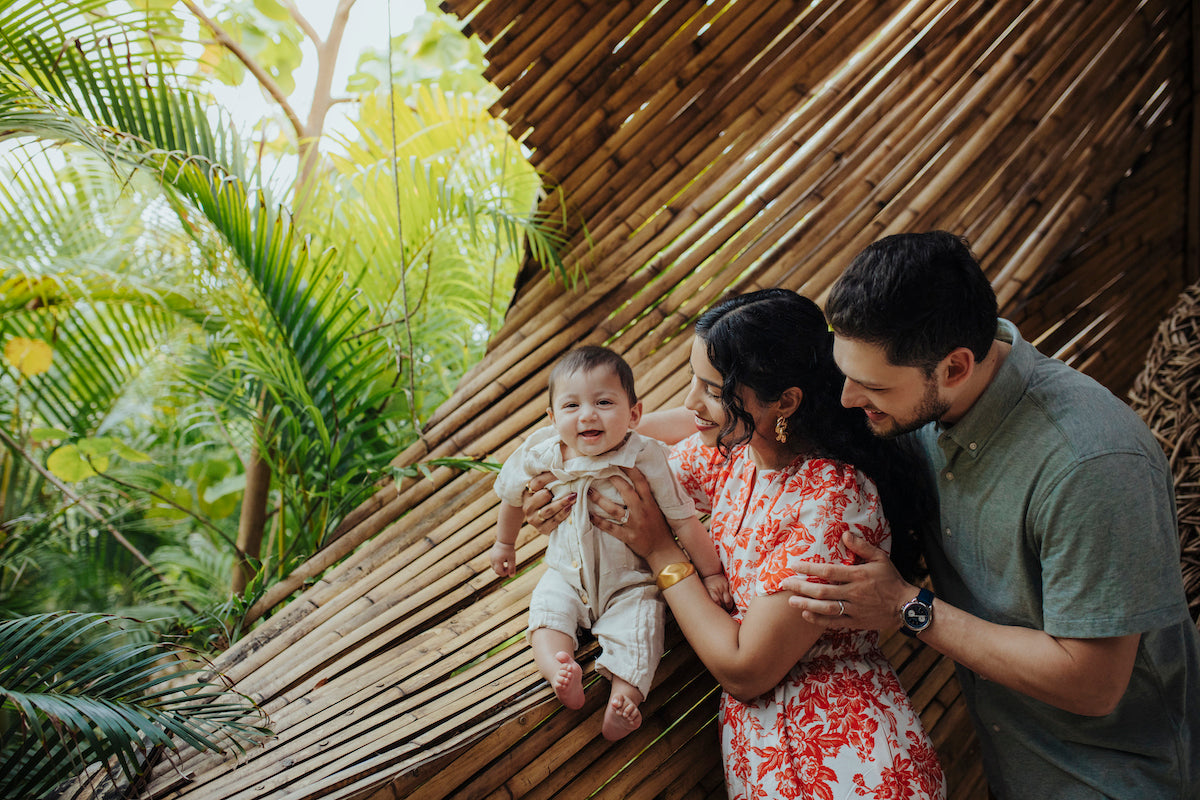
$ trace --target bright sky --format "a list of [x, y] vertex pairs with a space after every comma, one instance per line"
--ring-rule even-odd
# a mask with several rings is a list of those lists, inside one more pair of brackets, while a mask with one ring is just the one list
[[[361, 51], [368, 47], [386, 51], [389, 31], [389, 2], [391, 35], [396, 36], [411, 30], [414, 19], [425, 11], [425, 0], [356, 0], [351, 10], [346, 31], [341, 46], [333, 83], [335, 97], [341, 93]], [[218, 95], [241, 125], [251, 124], [261, 118], [264, 100], [256, 85], [248, 78], [242, 87], [229, 93], [218, 91]], [[316, 75], [316, 53], [313, 44], [305, 38], [303, 46], [304, 61], [295, 74], [296, 90], [291, 98], [292, 104], [302, 119], [307, 117]], [[293, 0], [296, 6], [323, 38], [327, 35], [334, 12], [338, 4], [335, 0]], [[340, 106], [334, 105], [327, 124], [327, 131], [338, 128], [343, 116], [339, 113]]]

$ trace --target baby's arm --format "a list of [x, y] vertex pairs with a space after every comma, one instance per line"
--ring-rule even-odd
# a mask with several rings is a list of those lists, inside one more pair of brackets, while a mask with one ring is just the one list
[[516, 570], [515, 543], [520, 529], [524, 521], [523, 510], [521, 506], [514, 506], [502, 501], [500, 507], [498, 515], [496, 540], [490, 552], [491, 566], [498, 575], [506, 577], [514, 575]]
[[702, 579], [712, 600], [727, 609], [733, 608], [733, 601], [727, 578], [723, 573], [722, 565], [708, 531], [695, 515], [687, 519], [671, 521], [676, 536], [688, 554]]

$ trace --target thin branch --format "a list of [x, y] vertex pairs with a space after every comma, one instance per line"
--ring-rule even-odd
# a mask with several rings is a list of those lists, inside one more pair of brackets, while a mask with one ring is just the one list
[[394, 79], [391, 3], [387, 11], [388, 45], [387, 51], [388, 91], [394, 197], [397, 228], [397, 239], [400, 244], [400, 285], [408, 349], [408, 358], [410, 366], [407, 392], [411, 421], [414, 429], [423, 440], [424, 434], [417, 413], [415, 382], [415, 351], [407, 286], [407, 280], [409, 265], [407, 261], [407, 250], [404, 246], [403, 235], [404, 231], [402, 209], [400, 198], [395, 109], [395, 96], [396, 92]]
[[314, 44], [319, 50], [324, 42], [319, 33], [301, 12], [292, 0], [286, 0], [283, 4], [298, 26], [301, 30]]
[[[163, 575], [159, 572], [141, 551], [112, 525], [98, 510], [82, 497], [74, 493], [61, 481], [39, 463], [0, 427], [0, 438], [11, 451], [19, 455], [36, 471], [74, 504], [107, 529], [114, 539], [132, 554], [136, 560], [146, 567], [155, 578], [165, 585], [170, 585]], [[180, 603], [193, 613], [199, 613], [197, 609], [184, 599], [180, 599]]]
[[298, 140], [304, 140], [307, 136], [303, 123], [287, 101], [287, 97], [278, 85], [256, 60], [252, 58], [216, 21], [210, 18], [191, 0], [182, 0], [183, 4], [213, 33], [218, 43], [230, 51], [247, 69], [256, 79], [260, 85], [279, 105], [293, 127]]
[[322, 40], [289, 0], [286, 6], [299, 26], [315, 43], [317, 55], [317, 74], [306, 129], [308, 136], [299, 146], [299, 170], [295, 195], [301, 199], [297, 206], [302, 207], [306, 199], [312, 173], [317, 161], [317, 149], [332, 102], [331, 97], [334, 72], [351, 9], [357, 0], [339, 0], [332, 19], [327, 37]]
[[87, 461], [99, 477], [125, 489], [146, 494], [186, 515], [190, 516], [197, 522], [215, 533], [234, 549], [237, 555], [245, 555], [238, 550], [236, 543], [228, 535], [212, 522], [203, 516], [189, 509], [184, 507], [167, 497], [152, 490], [125, 482], [106, 473], [96, 470], [89, 456]]

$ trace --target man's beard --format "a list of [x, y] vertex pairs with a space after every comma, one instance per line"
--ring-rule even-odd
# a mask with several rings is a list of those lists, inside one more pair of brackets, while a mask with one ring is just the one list
[[881, 438], [892, 439], [922, 428], [927, 424], [941, 419], [949, 410], [950, 403], [938, 397], [936, 382], [931, 379], [926, 382], [926, 391], [920, 403], [910, 418], [903, 420], [891, 416], [877, 424], [867, 418], [867, 423], [872, 433]]

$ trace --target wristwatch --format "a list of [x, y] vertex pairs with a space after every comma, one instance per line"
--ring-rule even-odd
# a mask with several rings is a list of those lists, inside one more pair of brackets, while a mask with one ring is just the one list
[[933, 612], [932, 605], [935, 596], [928, 588], [921, 588], [917, 596], [901, 607], [901, 632], [911, 637], [915, 637], [930, 626], [933, 620]]

